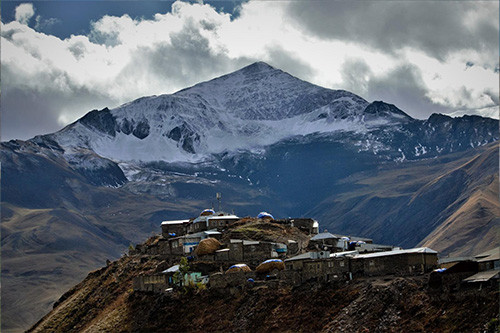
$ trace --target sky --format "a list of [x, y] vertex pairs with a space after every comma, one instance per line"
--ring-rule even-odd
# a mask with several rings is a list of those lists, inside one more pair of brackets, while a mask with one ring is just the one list
[[37, 1], [31, 2], [1, 1], [1, 101], [1, 140], [24, 139], [56, 131], [94, 109], [112, 108], [143, 96], [170, 93], [236, 70], [257, 61], [264, 61], [301, 79], [332, 89], [344, 89], [357, 94], [369, 101], [380, 100], [396, 105], [414, 118], [427, 119], [433, 112], [457, 116], [473, 114], [499, 118], [499, 1], [254, 1], [104, 1]]

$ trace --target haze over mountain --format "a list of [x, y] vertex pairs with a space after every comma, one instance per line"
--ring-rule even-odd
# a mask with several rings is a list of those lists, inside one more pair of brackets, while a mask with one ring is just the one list
[[260, 61], [235, 72], [169, 95], [144, 97], [113, 109], [94, 110], [58, 132], [39, 136], [27, 141], [18, 140], [1, 143], [0, 158], [2, 165], [2, 283], [3, 327], [7, 329], [25, 328], [41, 317], [62, 292], [81, 279], [87, 271], [103, 265], [105, 260], [119, 257], [130, 243], [142, 242], [151, 232], [158, 232], [161, 220], [192, 217], [211, 204], [215, 192], [223, 192], [223, 207], [245, 217], [266, 209], [278, 217], [309, 216], [319, 219], [321, 226], [335, 232], [370, 237], [375, 241], [411, 247], [421, 243], [430, 244], [444, 255], [474, 254], [485, 249], [499, 237], [493, 232], [498, 213], [498, 120], [473, 116], [457, 118], [434, 114], [426, 120], [413, 119], [395, 106], [381, 101], [369, 102], [347, 91], [326, 89], [303, 81]]

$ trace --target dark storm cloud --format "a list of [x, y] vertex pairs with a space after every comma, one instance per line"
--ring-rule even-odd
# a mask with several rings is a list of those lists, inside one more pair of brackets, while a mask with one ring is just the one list
[[[209, 40], [200, 34], [198, 27], [187, 24], [181, 31], [171, 34], [169, 42], [158, 42], [150, 46], [139, 47], [134, 53], [129, 63], [118, 76], [118, 80], [134, 77], [138, 78], [145, 75], [153, 79], [160, 85], [176, 86], [183, 88], [238, 69], [257, 59], [244, 58], [230, 59], [223, 51], [215, 52], [210, 46]], [[160, 91], [163, 87], [157, 87]]]
[[346, 89], [356, 93], [367, 99], [368, 101], [381, 100], [390, 104], [394, 104], [414, 118], [425, 119], [429, 117], [431, 113], [446, 113], [452, 110], [442, 105], [435, 104], [427, 97], [428, 91], [422, 79], [420, 71], [416, 66], [407, 64], [398, 66], [388, 72], [377, 76], [370, 69], [364, 60], [358, 59], [348, 61], [343, 65], [341, 74]]
[[291, 18], [300, 26], [311, 34], [327, 39], [335, 39], [368, 45], [383, 52], [395, 52], [403, 47], [407, 46], [422, 50], [428, 54], [439, 59], [443, 59], [451, 52], [466, 49], [489, 52], [497, 58], [498, 44], [498, 2], [449, 1], [296, 1], [289, 4], [288, 11]]
[[[115, 101], [99, 92], [76, 86], [62, 73], [53, 71], [49, 74], [40, 75], [31, 79], [43, 82], [67, 81], [67, 88], [62, 91], [48, 83], [41, 89], [34, 89], [18, 84], [2, 84], [2, 97], [0, 101], [0, 107], [2, 111], [0, 138], [3, 141], [15, 138], [27, 139], [39, 134], [44, 134], [62, 129], [59, 120], [63, 109], [69, 117], [84, 114], [94, 108], [115, 105]], [[8, 66], [2, 66], [1, 82], [17, 82], [15, 76], [19, 75]]]

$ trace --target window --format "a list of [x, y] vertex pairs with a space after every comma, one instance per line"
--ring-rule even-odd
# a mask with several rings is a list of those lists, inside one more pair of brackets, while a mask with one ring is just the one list
[[340, 261], [340, 266], [343, 267], [344, 267], [345, 264], [344, 261]]
[[328, 266], [329, 268], [333, 267], [333, 262], [329, 261], [331, 262], [328, 262]]
[[374, 266], [375, 264], [373, 260], [369, 261], [369, 266]]

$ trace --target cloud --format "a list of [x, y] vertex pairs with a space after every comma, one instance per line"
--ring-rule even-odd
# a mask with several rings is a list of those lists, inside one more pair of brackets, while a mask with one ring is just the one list
[[414, 65], [408, 64], [400, 64], [389, 71], [378, 75], [373, 72], [365, 61], [361, 59], [353, 59], [344, 63], [342, 69], [342, 77], [347, 89], [363, 96], [370, 101], [377, 100], [381, 100], [390, 104], [394, 104], [414, 118], [425, 119], [432, 113], [449, 113], [451, 110], [445, 106], [433, 102], [427, 95], [429, 91], [428, 87], [424, 83], [420, 69]]
[[462, 2], [448, 1], [340, 1], [289, 2], [288, 12], [292, 20], [310, 34], [326, 39], [339, 40], [364, 44], [381, 51], [395, 53], [406, 47], [422, 50], [431, 56], [443, 60], [451, 53], [458, 52], [465, 49], [472, 50], [489, 55], [487, 61], [494, 63], [498, 62], [497, 54], [498, 48], [498, 17], [499, 9], [498, 2], [486, 1], [466, 1]]
[[[311, 11], [323, 3], [325, 12], [333, 8], [330, 2], [311, 2], [303, 21], [287, 17], [301, 2], [272, 2], [252, 1], [241, 3], [237, 18], [216, 10], [207, 4], [176, 1], [170, 12], [157, 14], [149, 19], [107, 15], [92, 23], [89, 35], [73, 35], [64, 39], [33, 29], [18, 20], [1, 24], [2, 140], [13, 138], [26, 138], [56, 130], [82, 116], [91, 109], [117, 106], [143, 96], [170, 93], [238, 69], [255, 61], [265, 61], [302, 79], [330, 88], [350, 90], [369, 100], [382, 100], [395, 104], [415, 117], [425, 118], [433, 112], [451, 112], [467, 109], [471, 112], [484, 112], [498, 101], [498, 83], [497, 62], [491, 66], [486, 44], [475, 51], [460, 41], [446, 47], [438, 45], [433, 52], [432, 37], [420, 37], [402, 44], [407, 46], [397, 51], [396, 46], [404, 38], [387, 28], [387, 41], [371, 42], [369, 36], [357, 36], [372, 26], [376, 35], [382, 32], [379, 24], [361, 22], [364, 28], [344, 27], [344, 33], [323, 31], [313, 34], [314, 29], [337, 27], [335, 22], [311, 23]], [[457, 7], [467, 9], [460, 16], [469, 28], [464, 37], [486, 30], [493, 25], [489, 21], [481, 28], [476, 19], [488, 16], [481, 7], [475, 13], [468, 10], [473, 5], [458, 3]], [[356, 14], [353, 5], [341, 2], [332, 2], [338, 5], [339, 12]], [[394, 13], [384, 2], [375, 2], [381, 6], [371, 15], [381, 15], [381, 21], [388, 18], [381, 12], [384, 8]], [[32, 5], [22, 4], [31, 6], [32, 14], [23, 16], [24, 23], [36, 13]], [[39, 27], [45, 22], [39, 15], [36, 20]], [[395, 3], [395, 8], [410, 8], [403, 4]], [[369, 19], [358, 13], [356, 19]], [[459, 9], [452, 9], [451, 13], [461, 13]], [[461, 52], [451, 52], [465, 46]], [[479, 40], [489, 37], [477, 36]], [[425, 17], [424, 23], [432, 20]]]
[[30, 3], [23, 3], [16, 7], [15, 12], [15, 20], [23, 24], [27, 25], [32, 17], [34, 16], [35, 12], [33, 5]]
[[55, 18], [51, 18], [45, 19], [41, 16], [37, 15], [35, 19], [35, 27], [34, 25], [35, 30], [40, 31], [46, 31], [50, 30], [51, 27], [57, 24], [61, 24], [63, 22], [60, 20]]

